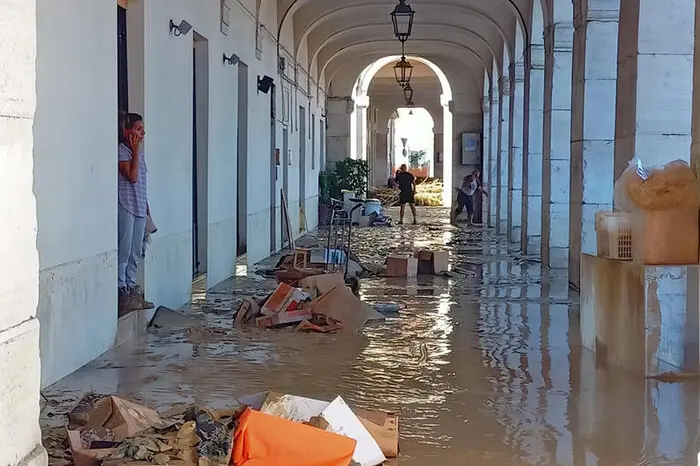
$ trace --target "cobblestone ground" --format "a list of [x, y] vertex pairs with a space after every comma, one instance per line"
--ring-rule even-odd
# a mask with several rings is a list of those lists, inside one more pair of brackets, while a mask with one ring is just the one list
[[[118, 347], [44, 391], [46, 399], [42, 420], [45, 430], [66, 422], [64, 414], [85, 392], [116, 393], [163, 410], [176, 402], [197, 402], [214, 407], [228, 407], [236, 396], [267, 389], [325, 399], [340, 395], [357, 407], [388, 410], [401, 414], [401, 465], [409, 465], [672, 465], [696, 464], [698, 424], [698, 384], [665, 384], [641, 379], [609, 369], [596, 368], [589, 353], [580, 349], [578, 334], [578, 295], [569, 290], [564, 274], [542, 271], [538, 260], [520, 256], [505, 239], [482, 227], [451, 227], [445, 209], [420, 209], [420, 225], [389, 228], [355, 229], [353, 250], [366, 265], [380, 264], [389, 253], [425, 248], [450, 249], [452, 277], [420, 277], [416, 279], [363, 278], [361, 296], [369, 303], [395, 301], [407, 307], [398, 317], [367, 326], [357, 335], [300, 334], [287, 330], [233, 330], [232, 313], [242, 297], [274, 289], [275, 281], [251, 273], [218, 285], [208, 292], [195, 291], [189, 313], [217, 331], [200, 335], [182, 332], [154, 334]], [[300, 242], [307, 245], [320, 243], [322, 234], [310, 234]], [[274, 257], [260, 266], [275, 265]]]

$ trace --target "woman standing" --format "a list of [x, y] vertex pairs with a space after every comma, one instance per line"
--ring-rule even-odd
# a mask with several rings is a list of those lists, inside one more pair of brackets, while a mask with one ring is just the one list
[[136, 283], [137, 270], [141, 257], [148, 213], [147, 188], [147, 171], [142, 144], [145, 134], [143, 119], [140, 115], [133, 113], [120, 115], [118, 158], [119, 162], [118, 185], [118, 265], [119, 315], [138, 309], [153, 309], [153, 304], [145, 301], [143, 293]]

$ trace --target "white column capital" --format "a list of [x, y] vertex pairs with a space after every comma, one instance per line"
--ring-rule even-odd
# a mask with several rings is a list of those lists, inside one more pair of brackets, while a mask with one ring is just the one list
[[365, 108], [369, 107], [370, 103], [370, 99], [369, 96], [365, 95], [360, 95], [353, 98], [354, 102], [357, 107], [361, 108]]
[[499, 80], [499, 88], [500, 94], [504, 96], [508, 96], [510, 95], [511, 87], [511, 83], [510, 76], [502, 76]]
[[547, 47], [547, 53], [551, 50], [554, 52], [571, 52], [573, 49], [573, 45], [574, 27], [573, 22], [561, 22], [555, 24], [547, 29], [545, 33], [545, 44], [549, 43], [551, 48]]

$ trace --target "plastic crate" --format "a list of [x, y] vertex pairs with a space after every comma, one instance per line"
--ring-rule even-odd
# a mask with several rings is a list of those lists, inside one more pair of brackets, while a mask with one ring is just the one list
[[595, 222], [595, 227], [597, 235], [597, 248], [598, 256], [611, 259], [620, 260], [632, 260], [632, 219], [630, 214], [622, 212], [601, 211], [596, 213]]

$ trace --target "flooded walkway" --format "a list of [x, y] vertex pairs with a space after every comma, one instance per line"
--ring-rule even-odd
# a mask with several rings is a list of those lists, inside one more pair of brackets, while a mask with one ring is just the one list
[[267, 389], [325, 399], [340, 395], [355, 406], [393, 411], [400, 414], [401, 465], [626, 465], [695, 465], [698, 448], [698, 384], [668, 384], [651, 381], [610, 368], [596, 367], [589, 352], [580, 349], [578, 333], [578, 294], [569, 291], [564, 273], [542, 273], [540, 263], [513, 252], [506, 239], [482, 228], [451, 228], [445, 209], [419, 210], [424, 225], [355, 230], [353, 249], [365, 263], [381, 262], [389, 252], [428, 248], [450, 249], [453, 277], [420, 277], [416, 280], [376, 278], [362, 280], [362, 298], [370, 303], [392, 301], [405, 304], [408, 310], [396, 318], [366, 327], [359, 336], [300, 334], [289, 331], [231, 330], [232, 310], [243, 296], [275, 287], [273, 281], [252, 275], [222, 283], [206, 294], [195, 295], [191, 313], [227, 333], [199, 341], [183, 334], [153, 335], [115, 349], [44, 391], [50, 403], [43, 409], [43, 426], [63, 424], [62, 413], [86, 392], [115, 393], [161, 409], [178, 402], [198, 402], [215, 407], [228, 407], [237, 396]]

